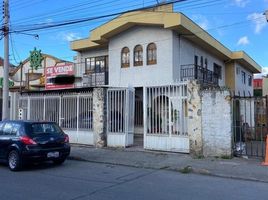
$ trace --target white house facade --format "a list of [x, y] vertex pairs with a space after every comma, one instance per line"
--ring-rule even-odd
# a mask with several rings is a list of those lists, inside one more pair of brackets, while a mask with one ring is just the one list
[[[53, 120], [46, 111], [46, 105], [53, 105], [55, 119], [70, 135], [71, 142], [100, 146], [126, 147], [139, 145], [146, 149], [199, 154], [203, 152], [213, 152], [215, 139], [213, 130], [217, 130], [219, 138], [223, 140], [219, 145], [218, 155], [231, 155], [232, 122], [231, 105], [228, 99], [231, 91], [236, 95], [241, 94], [248, 96], [253, 95], [252, 82], [253, 73], [261, 72], [261, 67], [244, 52], [233, 52], [227, 48], [183, 14], [173, 12], [173, 5], [163, 5], [147, 10], [142, 10], [124, 14], [98, 27], [91, 32], [90, 37], [72, 42], [71, 47], [77, 54], [74, 63], [76, 81], [73, 90], [55, 91], [45, 94], [28, 94], [21, 97], [20, 105], [27, 101], [26, 105], [38, 105], [31, 99], [38, 99], [39, 105], [43, 107], [41, 112], [43, 119]], [[215, 123], [210, 123], [210, 115], [204, 107], [210, 107], [214, 115]], [[229, 126], [223, 128], [220, 122], [224, 120]], [[209, 92], [203, 89], [210, 88]], [[224, 115], [220, 114], [224, 111]]]

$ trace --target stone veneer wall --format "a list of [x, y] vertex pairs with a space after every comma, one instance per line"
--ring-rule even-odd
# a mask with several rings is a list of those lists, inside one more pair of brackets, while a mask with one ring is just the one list
[[202, 91], [202, 127], [203, 149], [203, 155], [206, 156], [232, 156], [232, 120], [231, 99], [229, 90], [213, 89], [209, 89], [211, 90], [206, 90]]
[[202, 140], [202, 120], [201, 111], [202, 107], [201, 103], [200, 86], [196, 81], [190, 81], [187, 85], [187, 92], [188, 100], [187, 98], [188, 114], [188, 131], [190, 143], [190, 153], [194, 156], [199, 156], [203, 155], [202, 150], [202, 145], [203, 147]]
[[106, 134], [106, 92], [107, 92], [105, 88], [94, 88], [93, 91], [93, 125], [94, 139], [94, 143], [96, 147], [102, 147], [106, 146], [107, 139]]

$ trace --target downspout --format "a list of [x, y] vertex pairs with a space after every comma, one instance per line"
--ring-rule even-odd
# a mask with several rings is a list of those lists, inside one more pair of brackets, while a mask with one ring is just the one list
[[180, 34], [178, 35], [179, 39], [179, 64], [178, 62], [179, 66], [179, 82], [182, 81], [181, 78], [181, 35]]

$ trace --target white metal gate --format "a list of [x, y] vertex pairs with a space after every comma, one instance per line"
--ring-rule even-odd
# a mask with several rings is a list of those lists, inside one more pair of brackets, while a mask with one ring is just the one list
[[147, 149], [168, 151], [189, 153], [189, 141], [187, 123], [187, 85], [183, 83], [178, 85], [166, 86], [148, 87], [144, 88], [144, 148]]
[[64, 131], [68, 134], [70, 138], [70, 142], [74, 143], [94, 145], [93, 126], [93, 98], [91, 92], [86, 92], [84, 93], [74, 93], [56, 94], [58, 93], [50, 94], [25, 94], [19, 97], [19, 106], [18, 110], [23, 111], [20, 114], [20, 118], [24, 120], [36, 120], [53, 121], [58, 123]]
[[107, 145], [115, 147], [125, 147], [133, 145], [134, 131], [134, 117], [135, 97], [135, 93], [134, 89], [130, 88], [122, 88], [116, 89], [108, 89], [107, 94]]

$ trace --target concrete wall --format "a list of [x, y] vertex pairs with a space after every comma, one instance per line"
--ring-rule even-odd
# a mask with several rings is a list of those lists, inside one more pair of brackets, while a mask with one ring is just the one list
[[105, 105], [106, 99], [106, 94], [107, 92], [105, 88], [94, 88], [93, 93], [93, 123], [94, 141], [94, 145], [97, 147], [102, 147], [106, 146], [106, 141], [107, 143], [106, 136], [106, 103]]
[[[135, 87], [144, 86], [151, 86], [158, 85], [169, 84], [173, 82], [172, 71], [172, 48], [173, 32], [159, 27], [154, 27], [136, 26], [110, 39], [109, 44], [109, 84], [112, 86], [131, 86]], [[157, 64], [151, 65], [147, 65], [146, 60], [146, 53], [147, 45], [152, 42], [156, 43], [157, 49]], [[143, 47], [143, 66], [133, 67], [133, 51], [134, 47], [139, 44]], [[130, 67], [125, 68], [121, 68], [121, 51], [123, 47], [128, 47], [130, 51]]]
[[187, 93], [188, 99], [187, 97], [188, 113], [188, 130], [190, 146], [190, 153], [194, 156], [199, 156], [203, 155], [203, 151], [202, 146], [203, 148], [202, 133], [202, 115], [201, 117], [202, 111], [201, 99], [200, 90], [200, 85], [195, 81], [190, 81], [187, 86]]
[[232, 116], [230, 92], [229, 90], [219, 88], [215, 88], [203, 90], [200, 86], [196, 81], [190, 81], [187, 86], [187, 91], [188, 97], [187, 101], [188, 107], [188, 129], [190, 145], [190, 154], [194, 156], [206, 156], [204, 157], [213, 156], [232, 156]]
[[202, 128], [203, 150], [203, 155], [206, 156], [232, 156], [232, 121], [231, 102], [230, 93], [228, 90], [212, 89], [203, 91], [202, 92]]

